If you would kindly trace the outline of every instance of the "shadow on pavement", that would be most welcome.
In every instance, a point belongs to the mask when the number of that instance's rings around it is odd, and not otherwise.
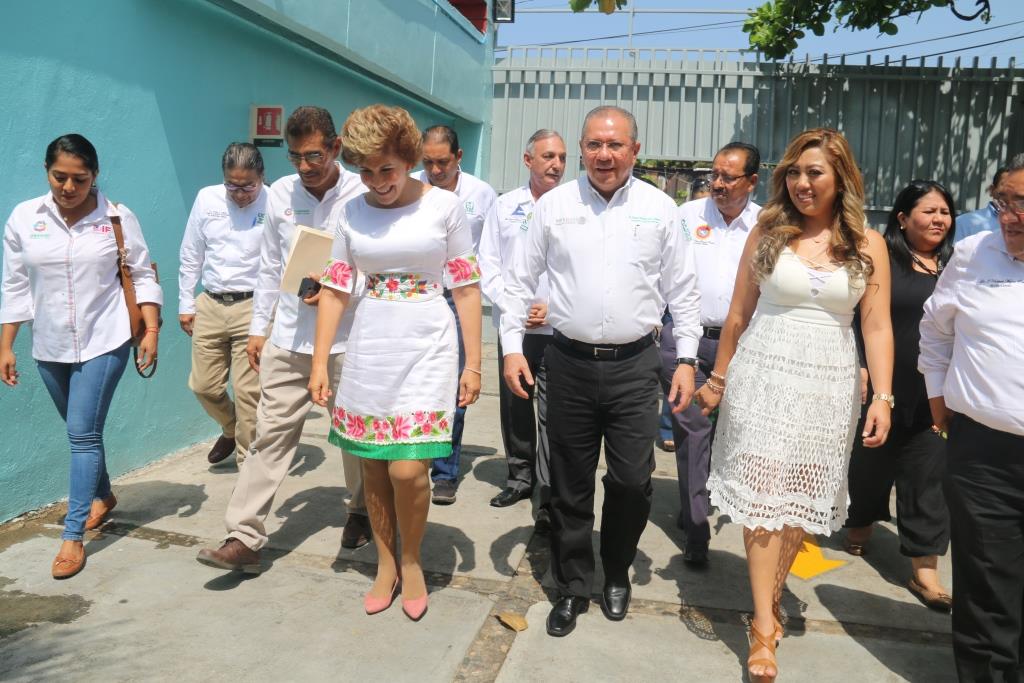
[[[846,529],[825,538],[819,537],[820,547],[834,549],[840,557],[851,562],[864,562],[874,569],[882,579],[893,585],[905,586],[911,575],[910,560],[900,553],[900,544],[898,535],[887,525],[876,523],[864,555],[860,557],[853,556],[846,553],[843,547]]]
[[[491,459],[483,460],[475,464],[470,473],[477,480],[495,487],[495,494],[502,490],[506,485],[508,478],[508,467],[505,458],[493,458]]]

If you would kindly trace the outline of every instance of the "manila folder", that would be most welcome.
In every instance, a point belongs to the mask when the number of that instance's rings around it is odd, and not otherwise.
[[[330,259],[333,241],[333,233],[304,226],[296,226],[296,230],[280,286],[281,291],[287,293],[295,295],[298,291],[303,278],[308,277],[310,273],[322,274]]]

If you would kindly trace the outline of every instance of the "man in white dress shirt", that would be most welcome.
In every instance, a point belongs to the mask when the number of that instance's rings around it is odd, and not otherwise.
[[[329,218],[336,208],[366,191],[358,175],[345,170],[336,160],[341,148],[331,115],[324,108],[304,106],[292,113],[285,126],[288,157],[299,173],[279,179],[270,187],[248,348],[249,361],[260,374],[261,396],[257,412],[257,428],[224,517],[229,536],[219,549],[202,549],[196,559],[214,567],[260,573],[260,550],[268,541],[264,524],[277,491],[288,472],[297,450],[305,418],[312,405],[308,389],[319,292],[300,301],[296,293],[280,291],[280,284],[297,224],[333,232]],[[361,467],[358,457],[342,452],[346,486],[349,490],[348,515],[342,535],[342,547],[355,548],[368,544],[371,533],[363,499]],[[332,392],[338,387],[348,332],[351,327],[351,312],[346,312],[332,346],[330,361]]]
[[[972,235],[958,244],[926,304],[920,326],[919,370],[924,376],[935,431],[947,435],[945,494],[950,513],[953,580],[952,640],[959,681],[1024,681],[1024,458],[1024,302],[1024,153],[1011,159],[992,196],[1001,228]]]
[[[601,106],[586,115],[580,146],[587,175],[548,192],[538,201],[506,282],[505,307],[501,319],[506,381],[514,395],[528,397],[523,385],[535,382],[523,352],[525,326],[540,276],[547,271],[550,290],[547,320],[555,330],[545,356],[548,379],[548,432],[551,466],[552,574],[560,597],[547,618],[547,632],[554,636],[565,636],[575,628],[577,615],[588,608],[595,566],[592,548],[594,480],[603,440],[607,470],[604,483],[600,554],[605,577],[600,604],[607,619],[623,620],[631,597],[629,570],[650,511],[654,463],[653,446],[658,427],[658,389],[661,364],[653,339],[666,304],[674,317],[678,359],[669,399],[676,409],[689,404],[693,396],[700,309],[692,251],[678,228],[675,203],[658,189],[631,177],[640,146],[634,117],[619,107]]]
[[[436,125],[426,129],[423,134],[423,170],[412,175],[418,180],[455,193],[462,200],[468,222],[472,231],[474,252],[478,252],[485,217],[496,200],[496,193],[488,184],[472,175],[462,171],[459,164],[463,156],[456,131],[446,125]],[[452,454],[447,458],[433,460],[430,476],[433,482],[432,503],[440,505],[448,505],[455,502],[459,480],[460,459],[466,407],[457,407],[452,425]],[[459,348],[459,370],[460,376],[465,365],[465,357],[460,322],[450,291],[445,289],[445,297],[456,319]]]
[[[550,494],[549,460],[546,427],[546,375],[543,365],[544,354],[552,335],[552,328],[546,323],[548,286],[546,275],[542,274],[529,311],[523,343],[523,350],[536,384],[527,388],[531,398],[526,400],[514,395],[503,382],[499,388],[499,407],[502,438],[508,466],[507,484],[489,503],[495,507],[506,507],[530,496],[535,487],[539,488],[538,530],[545,532],[549,525],[548,505]],[[498,198],[485,220],[479,251],[483,290],[492,303],[494,324],[498,328],[505,295],[505,272],[510,270],[515,247],[525,234],[536,202],[542,195],[558,186],[564,173],[566,158],[566,146],[561,136],[554,130],[540,129],[529,138],[523,158],[530,175],[527,184]],[[499,377],[503,372],[503,356],[499,340]],[[535,391],[537,399],[537,414],[535,419],[532,395]]]
[[[679,209],[680,228],[694,251],[700,297],[702,334],[697,353],[696,387],[701,388],[714,365],[722,325],[728,312],[740,259],[749,233],[755,225],[761,207],[750,199],[757,186],[760,155],[755,146],[734,141],[718,151],[713,162],[709,197],[685,203]],[[693,566],[704,566],[708,560],[710,502],[707,486],[715,424],[695,405],[690,405],[672,416],[681,508],[676,524],[686,532],[684,561]],[[670,319],[664,328],[661,348],[663,364],[662,383],[665,392],[669,391],[672,374],[675,368],[676,349],[672,334],[673,324]]]
[[[259,269],[260,248],[266,214],[267,191],[264,186],[264,163],[258,148],[250,143],[235,142],[228,146],[222,158],[223,183],[203,188],[199,191],[188,220],[179,252],[179,325],[192,339],[192,367],[188,384],[205,410],[221,427],[222,433],[207,456],[209,463],[216,464],[235,451],[237,464],[241,464],[247,454],[256,421],[256,409],[259,398],[259,380],[257,372],[250,366],[246,350],[252,315],[252,300]],[[226,393],[230,374],[234,400]],[[196,297],[195,288],[201,279],[204,291]]]

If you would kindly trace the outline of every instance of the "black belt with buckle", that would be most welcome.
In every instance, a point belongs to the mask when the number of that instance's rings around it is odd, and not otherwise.
[[[703,337],[713,340],[719,340],[721,335],[722,327],[703,327]]]
[[[655,337],[653,331],[635,341],[621,344],[592,344],[572,339],[559,332],[558,330],[554,330],[553,339],[559,346],[587,359],[602,360],[622,360],[634,356],[655,343]]]
[[[207,291],[206,294],[215,300],[226,303],[231,303],[246,300],[251,298],[254,296],[254,292],[235,292],[217,293]]]

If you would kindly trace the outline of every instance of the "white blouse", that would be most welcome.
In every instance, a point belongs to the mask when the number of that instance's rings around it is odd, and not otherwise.
[[[117,269],[117,247],[110,218],[120,215],[128,259],[138,303],[162,304],[162,294],[138,220],[126,206],[114,206],[98,191],[95,210],[72,226],[66,226],[50,193],[17,205],[5,224],[2,287],[0,291],[0,323],[32,322],[33,355],[36,360],[71,363],[83,362],[118,348],[130,338],[129,319]]]

